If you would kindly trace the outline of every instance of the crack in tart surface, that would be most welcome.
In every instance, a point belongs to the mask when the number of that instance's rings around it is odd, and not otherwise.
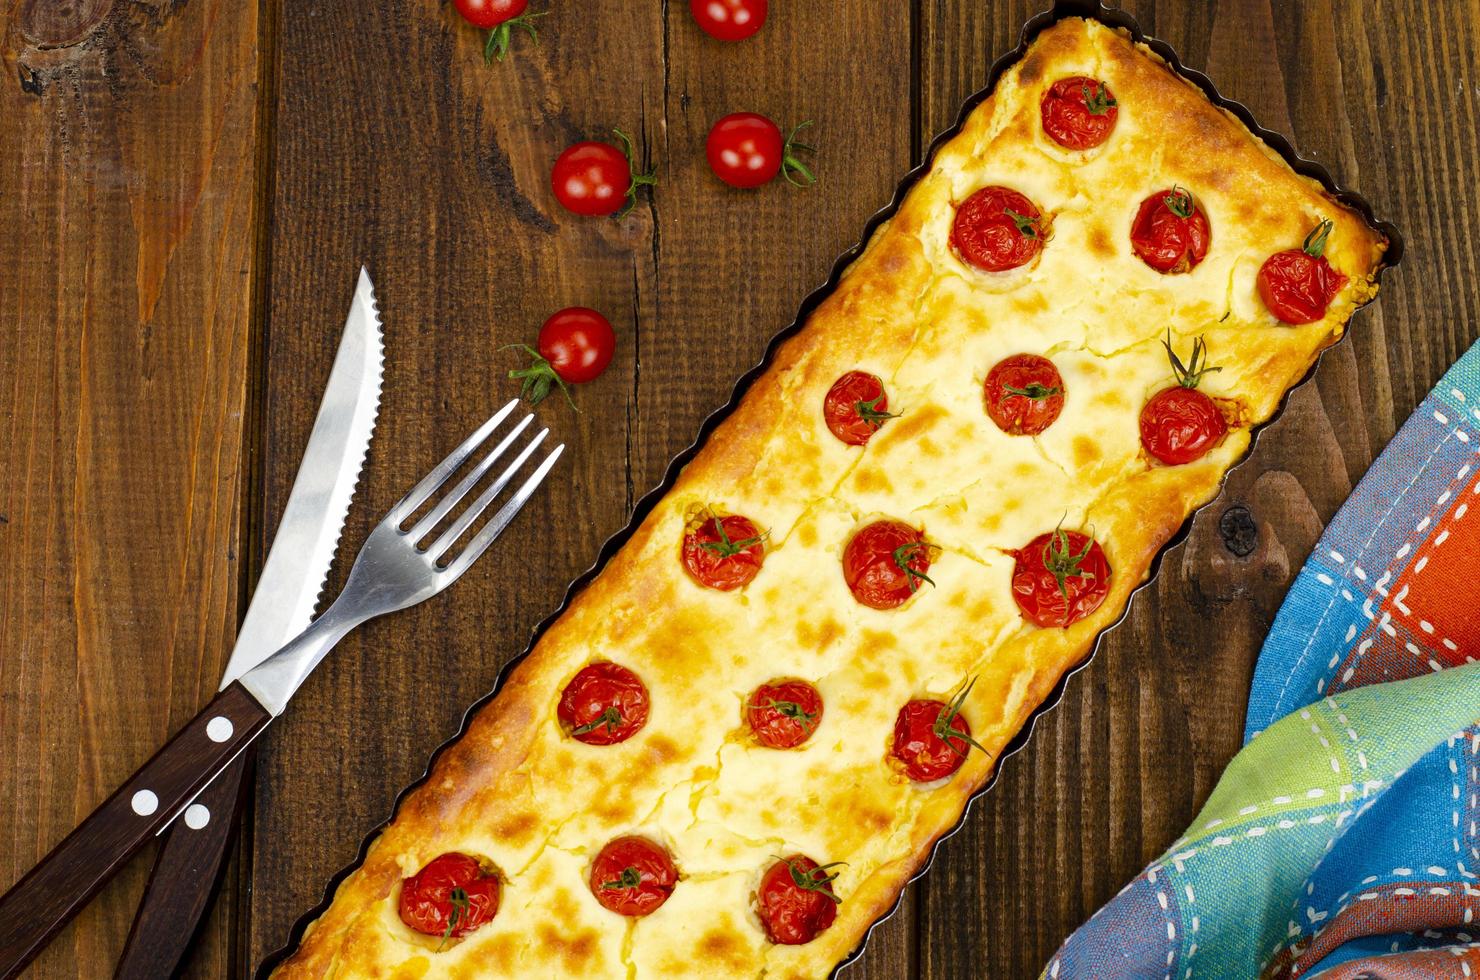
[[[1250,436],[1374,292],[1386,240],[1144,48],[1099,23],[1070,18],[1045,29],[952,138],[846,273],[600,574],[575,599],[404,804],[275,977],[821,977],[856,947],[991,773],[996,755],[1124,607],[1160,550],[1247,450]]]

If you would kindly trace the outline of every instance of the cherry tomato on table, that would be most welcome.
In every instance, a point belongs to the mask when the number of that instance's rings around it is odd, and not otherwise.
[[[1036,435],[1047,429],[1060,415],[1064,403],[1065,387],[1062,378],[1052,361],[1039,355],[1025,353],[1009,356],[991,367],[984,384],[984,398],[987,415],[1008,435]]]
[[[961,767],[970,748],[983,748],[972,738],[970,725],[960,712],[975,679],[965,684],[948,702],[932,699],[917,699],[907,702],[898,712],[891,744],[891,755],[899,762],[910,779],[919,782],[930,782],[951,775]]]
[[[1109,137],[1118,117],[1118,105],[1105,82],[1084,76],[1076,76],[1056,81],[1041,99],[1040,114],[1044,130],[1051,139],[1068,149],[1083,150],[1101,145]]]
[[[1222,369],[1206,365],[1206,346],[1201,338],[1195,339],[1190,360],[1185,366],[1173,349],[1169,337],[1163,342],[1178,383],[1153,395],[1142,409],[1139,422],[1142,445],[1149,454],[1167,465],[1180,465],[1200,459],[1223,438],[1229,427],[1221,411],[1209,396],[1197,389],[1203,375]]]
[[[768,0],[690,0],[691,12],[701,28],[714,38],[725,41],[740,41],[753,35],[764,25],[768,11]]]
[[[484,49],[485,61],[502,60],[509,49],[513,27],[519,27],[527,31],[532,38],[537,39],[537,32],[532,22],[545,13],[527,13],[528,0],[455,0],[456,9],[466,21],[476,27],[490,31]]]
[[[559,384],[569,400],[570,395],[566,385],[590,382],[600,376],[610,363],[615,350],[615,335],[611,323],[599,312],[585,307],[569,307],[552,314],[541,327],[537,339],[537,350],[524,345],[509,345],[530,355],[532,362],[529,367],[510,371],[509,378],[522,381],[521,396],[536,405],[547,396],[553,384]]]
[[[1024,617],[1039,627],[1065,627],[1091,614],[1102,604],[1110,587],[1110,568],[1102,549],[1094,539],[1080,532],[1056,529],[1036,537],[1014,555],[1015,565],[1011,581],[1014,597]]]
[[[747,721],[758,742],[765,747],[777,749],[793,748],[806,742],[817,728],[823,713],[823,702],[820,694],[814,686],[802,680],[776,680],[758,687],[747,700],[745,713]]]
[[[841,862],[823,865],[803,855],[797,854],[776,861],[763,875],[756,897],[758,914],[771,941],[783,945],[800,945],[809,942],[834,923],[840,899],[835,895],[832,885],[837,873],[829,870]]]
[[[739,515],[718,516],[706,511],[693,521],[685,533],[682,544],[681,555],[684,566],[691,577],[701,585],[721,591],[732,591],[749,583],[759,571],[764,561],[764,535],[750,519]]]
[[[499,908],[500,886],[497,874],[484,869],[477,859],[459,852],[448,852],[439,856],[403,882],[399,902],[399,916],[408,927],[420,933],[445,939],[462,937],[493,918]]]
[[[625,741],[645,725],[649,712],[649,694],[641,679],[629,669],[608,661],[599,661],[582,668],[564,688],[557,709],[557,715],[562,725],[574,739],[590,745],[610,745]]]
[[[880,610],[898,607],[910,599],[924,583],[935,584],[928,574],[935,548],[926,541],[924,532],[900,521],[882,520],[865,526],[855,533],[845,547],[842,559],[844,578],[856,600],[862,604]]]
[[[604,846],[592,863],[589,886],[595,898],[606,908],[621,915],[632,917],[646,916],[664,904],[674,889],[678,878],[677,869],[665,848],[645,837],[630,835],[616,838]]]
[[[572,145],[560,154],[552,168],[551,185],[558,202],[571,213],[588,216],[623,215],[635,205],[637,189],[641,186],[657,184],[655,171],[637,174],[634,170],[632,141],[625,132],[616,128],[615,133],[623,144],[620,149],[608,143],[596,141],[585,141]]]
[[[706,140],[706,156],[712,171],[723,181],[738,188],[754,188],[769,182],[780,173],[794,186],[809,186],[817,180],[809,167],[795,156],[798,151],[815,152],[815,148],[796,139],[797,133],[811,123],[806,121],[796,126],[784,141],[779,126],[765,116],[747,111],[724,116],[713,125]]]
[[[1206,215],[1188,190],[1176,186],[1152,195],[1142,202],[1132,225],[1131,238],[1134,251],[1148,266],[1161,272],[1174,274],[1189,272],[1205,258],[1210,244],[1210,229]]]
[[[1335,225],[1330,220],[1322,220],[1308,235],[1300,249],[1291,249],[1271,255],[1262,265],[1257,278],[1258,290],[1267,308],[1281,321],[1293,325],[1310,323],[1324,318],[1330,303],[1346,284],[1349,278],[1333,268],[1324,253],[1329,236]]]
[[[973,267],[990,272],[1007,271],[1027,264],[1041,251],[1047,232],[1039,209],[1023,194],[1005,187],[991,186],[979,189],[958,206],[950,233],[950,242],[959,258]]]
[[[864,445],[888,419],[898,417],[888,412],[888,398],[881,380],[873,374],[856,370],[845,373],[834,383],[825,396],[823,410],[825,423],[834,436],[848,445]]]

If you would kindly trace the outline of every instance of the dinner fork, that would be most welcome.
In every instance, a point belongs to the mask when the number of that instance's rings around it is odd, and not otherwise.
[[[452,513],[514,445],[534,417],[527,414],[411,527],[404,527],[467,464],[519,405],[516,398],[491,417],[397,502],[368,535],[337,598],[303,633],[230,685],[0,899],[0,978],[16,974],[143,844],[183,813],[188,822],[193,798],[262,732],[339,640],[366,620],[418,604],[449,587],[482,555],[534,493],[561,455],[564,444],[550,450],[486,523],[469,536],[473,526],[526,465],[549,434],[546,428],[524,443],[510,464],[457,515]],[[467,544],[452,552],[465,536]]]

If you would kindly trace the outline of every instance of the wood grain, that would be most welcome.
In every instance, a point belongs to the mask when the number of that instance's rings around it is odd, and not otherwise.
[[[0,130],[0,559],[0,888],[12,884],[210,698],[234,633],[241,585],[239,554],[257,195],[257,10],[253,4],[11,0],[0,7]],[[30,977],[107,976],[124,939],[148,863],[133,864],[37,961]],[[233,891],[196,956],[204,975],[229,971],[232,921],[241,907]]]
[[[538,414],[571,449],[555,480],[473,573],[446,596],[352,636],[313,678],[263,748],[240,876],[232,875],[189,974],[236,977],[276,946],[442,741],[644,492],[828,268],[1043,3],[1037,0],[781,3],[753,41],[726,47],[699,34],[683,2],[552,4],[537,47],[521,36],[506,63],[484,66],[477,35],[433,1],[212,4],[6,1],[0,8],[6,72],[0,79],[0,212],[10,233],[0,243],[0,457],[0,786],[0,879],[11,882],[205,700],[298,464],[359,263],[374,275],[386,323],[388,366],[382,419],[344,539],[347,551],[417,475],[514,390],[504,344],[529,341],[548,312],[573,303],[601,308],[618,327],[619,354],[604,378],[578,393],[581,414],[551,401]],[[1422,395],[1480,332],[1480,211],[1467,176],[1480,171],[1480,0],[1137,0],[1126,5],[1145,27],[1401,225],[1410,243],[1406,261],[1239,471],[1035,734],[847,975],[853,977],[1032,977],[1063,938],[1182,830],[1239,744],[1252,662],[1285,589],[1327,521]],[[732,192],[707,174],[701,140],[715,117],[743,109],[814,124],[820,186]],[[573,219],[550,200],[547,169],[560,147],[617,126],[632,134],[663,182],[622,222]],[[142,863],[37,963],[34,976],[105,975],[127,928]]]

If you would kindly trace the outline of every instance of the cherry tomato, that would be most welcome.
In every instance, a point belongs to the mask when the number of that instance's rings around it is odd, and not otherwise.
[[[570,396],[566,385],[589,382],[601,375],[609,364],[614,353],[615,335],[610,322],[597,311],[583,307],[570,307],[558,311],[546,320],[538,334],[536,350],[524,345],[508,345],[522,350],[532,358],[530,366],[509,371],[509,378],[522,381],[521,396],[536,405],[546,397],[554,384],[559,384],[569,400]]]
[[[1050,87],[1041,100],[1040,111],[1043,128],[1050,138],[1069,149],[1082,150],[1093,148],[1105,142],[1115,125],[1118,115],[1118,105],[1106,83],[1083,75],[1058,80]]]
[[[934,584],[927,574],[931,565],[933,548],[926,540],[923,532],[899,521],[881,520],[859,529],[846,544],[842,560],[845,581],[858,602],[875,609],[887,609],[900,606],[911,598],[924,582]]]
[[[1328,237],[1334,226],[1330,220],[1322,220],[1306,238],[1301,248],[1283,251],[1270,256],[1261,267],[1257,279],[1258,290],[1267,308],[1281,321],[1290,324],[1307,324],[1324,318],[1330,303],[1346,284],[1349,278],[1334,269],[1324,255]]]
[[[1179,465],[1198,460],[1223,438],[1227,431],[1227,423],[1217,405],[1204,392],[1181,386],[1175,386],[1158,391],[1143,407],[1139,422],[1142,445],[1152,456],[1169,465]]]
[[[746,585],[756,576],[764,560],[764,536],[748,518],[738,515],[715,516],[707,513],[693,522],[685,534],[682,546],[682,561],[688,573],[701,585],[722,591],[731,591]]]
[[[587,383],[599,377],[608,366],[614,353],[615,335],[611,323],[600,312],[584,307],[569,307],[556,312],[545,321],[538,335],[538,350],[560,377],[568,383]]]
[[[860,371],[848,371],[835,382],[825,396],[823,410],[825,422],[834,436],[848,445],[864,445],[889,418],[897,417],[888,413],[888,398],[881,380],[875,375]]]
[[[737,41],[745,39],[756,33],[764,25],[768,11],[768,0],[690,0],[691,12],[701,28],[714,38],[725,41]]]
[[[1222,369],[1207,365],[1207,348],[1201,337],[1194,340],[1190,361],[1184,364],[1173,349],[1170,330],[1163,342],[1177,385],[1158,392],[1144,405],[1140,418],[1141,442],[1147,452],[1164,463],[1175,465],[1191,462],[1203,456],[1227,433],[1227,423],[1217,405],[1205,394],[1196,390],[1203,376]]]
[[[1014,597],[1024,617],[1039,627],[1065,627],[1091,614],[1101,605],[1109,591],[1111,574],[1108,562],[1099,544],[1090,537],[1079,532],[1058,529],[1036,537],[1015,554],[1015,566],[1011,582]]]
[[[559,155],[552,170],[551,185],[558,202],[572,213],[590,216],[603,216],[624,213],[635,203],[636,190],[639,186],[656,184],[654,173],[639,174],[634,172],[631,140],[622,130],[613,130],[624,144],[621,149],[604,142],[586,141],[572,145]]]
[[[593,861],[588,885],[599,903],[609,910],[624,916],[645,917],[665,903],[676,885],[678,873],[666,849],[645,837],[631,835],[616,838],[605,845]]]
[[[706,140],[706,155],[712,171],[723,181],[737,188],[754,188],[769,182],[782,172],[789,182],[797,186],[808,186],[816,180],[810,168],[795,156],[798,150],[813,151],[813,147],[795,140],[796,133],[811,122],[801,123],[784,141],[778,126],[767,117],[755,113],[743,112],[728,115],[717,121],[711,129]]]
[[[1062,378],[1052,361],[1039,355],[1025,353],[1009,356],[992,367],[983,386],[986,412],[1002,431],[1010,435],[1036,435],[1047,429],[1060,415],[1064,403],[1065,387]]]
[[[623,742],[645,726],[649,711],[649,694],[644,684],[631,670],[611,662],[601,661],[587,665],[576,674],[562,692],[557,711],[560,722],[573,738],[589,745],[608,745]]]
[[[765,747],[777,749],[793,748],[807,741],[820,723],[823,712],[823,703],[820,693],[812,685],[800,680],[776,680],[758,687],[747,700],[746,719],[758,742]]]
[[[787,945],[800,945],[809,942],[834,923],[839,901],[831,885],[837,873],[828,870],[835,865],[822,865],[803,855],[797,854],[776,861],[764,874],[757,892],[757,912],[772,943]]]
[[[528,0],[455,0],[455,6],[458,12],[467,22],[480,29],[492,29],[525,13],[528,6]]]
[[[1210,241],[1210,228],[1205,214],[1189,192],[1178,186],[1150,195],[1140,206],[1131,230],[1132,246],[1137,255],[1150,267],[1164,273],[1185,273],[1196,267],[1206,256]]]
[[[998,272],[1017,268],[1029,262],[1041,251],[1047,231],[1038,208],[1024,195],[1005,187],[989,186],[976,191],[957,208],[950,235],[951,245],[963,262],[985,271]]]
[[[447,938],[460,938],[492,919],[499,909],[500,885],[497,874],[484,869],[477,859],[459,852],[447,852],[435,858],[414,875],[404,880],[399,900],[399,916],[409,928],[426,935]]]
[[[891,755],[899,762],[910,779],[919,782],[930,782],[951,775],[961,767],[971,746],[976,745],[971,737],[970,725],[960,713],[960,701],[951,704],[935,699],[917,699],[906,702],[897,715],[891,746]]]

